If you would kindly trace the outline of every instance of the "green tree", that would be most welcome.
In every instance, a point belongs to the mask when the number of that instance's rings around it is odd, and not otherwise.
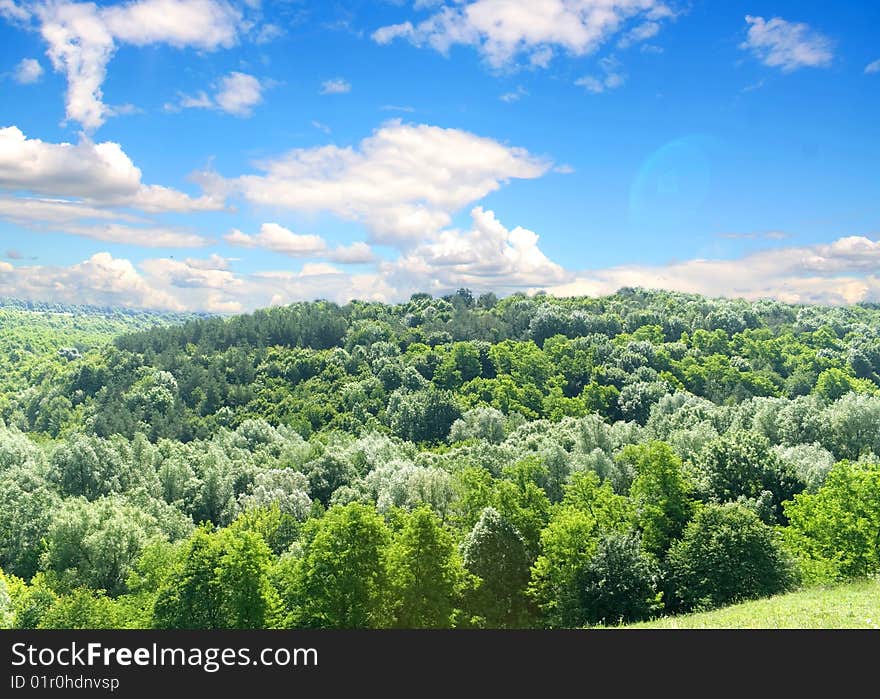
[[[776,509],[783,502],[802,490],[804,486],[790,467],[780,460],[770,447],[769,441],[762,435],[744,430],[732,430],[707,443],[696,459],[698,470],[703,480],[703,485],[711,501],[720,503],[734,501],[740,498],[758,500],[765,490],[772,495],[772,504]]]
[[[503,517],[511,523],[521,534],[525,543],[530,563],[534,561],[539,551],[540,534],[550,517],[550,502],[544,490],[537,483],[546,478],[547,470],[536,457],[527,458],[503,469],[504,478],[496,481],[492,498],[493,505]]]
[[[621,457],[634,465],[637,474],[631,487],[630,497],[636,508],[638,526],[642,533],[643,548],[661,560],[674,539],[679,539],[694,510],[694,503],[690,497],[691,489],[683,474],[681,460],[667,443],[657,441],[641,445],[630,445],[624,448]]]
[[[256,532],[225,530],[220,534],[222,550],[215,573],[218,587],[222,592],[222,612],[224,628],[243,629],[247,628],[260,629],[274,626],[279,604],[276,593],[269,580],[269,571],[272,554],[266,542]]]
[[[146,543],[152,538],[162,536],[155,519],[141,509],[115,495],[102,497],[93,502],[78,498],[68,498],[55,510],[46,535],[46,549],[41,558],[43,568],[57,575],[63,586],[70,588],[82,586],[105,590],[110,595],[117,595],[125,591],[125,582],[132,565]]]
[[[431,387],[425,390],[411,391],[400,389],[392,394],[388,402],[387,411],[388,423],[393,433],[412,442],[438,442],[446,439],[452,425],[462,415],[451,393]]]
[[[120,616],[118,607],[112,599],[107,597],[102,590],[96,590],[83,587],[75,589],[68,594],[58,597],[46,612],[39,624],[40,629],[111,629],[120,628],[124,623]]]
[[[834,465],[823,486],[815,493],[797,495],[792,501],[785,504],[785,513],[789,520],[789,526],[785,531],[786,539],[798,557],[807,579],[819,582],[826,582],[841,578],[868,576],[880,572],[880,465],[845,461]]]
[[[297,560],[291,580],[286,584],[285,601],[291,611],[287,624],[298,627],[339,628],[373,628],[387,625],[388,574],[386,557],[390,536],[387,526],[374,507],[356,503],[331,507],[321,519],[307,521],[304,531],[302,556]]]
[[[649,618],[660,606],[660,595],[656,589],[658,574],[655,563],[643,552],[639,534],[611,532],[602,536],[597,545],[594,553],[584,567],[577,571],[575,584],[579,593],[582,619],[588,623],[626,623]]]
[[[542,612],[546,626],[568,628],[578,627],[590,622],[583,607],[584,601],[580,593],[578,577],[594,555],[600,536],[599,526],[595,518],[587,511],[568,506],[557,508],[548,525],[541,533],[541,552],[532,568],[528,591]]]
[[[791,587],[794,581],[792,564],[782,548],[775,530],[764,524],[752,510],[738,503],[728,503],[721,505],[712,504],[702,507],[686,528],[682,539],[673,544],[668,557],[669,578],[673,593],[669,602],[685,609],[710,608],[745,600],[779,593]]]
[[[493,507],[487,507],[461,545],[465,568],[480,579],[473,594],[471,610],[474,614],[482,617],[484,625],[490,628],[512,628],[527,624],[529,616],[528,602],[525,592],[529,577],[529,556],[525,542],[519,531]]]
[[[183,628],[188,629],[212,629],[223,628],[223,593],[216,575],[222,553],[219,539],[212,534],[210,526],[204,525],[196,530],[190,538],[172,575],[158,593],[154,608],[153,623],[156,628],[165,629]]]
[[[26,464],[13,466],[0,472],[0,565],[9,573],[30,579],[38,569],[43,542],[51,522],[52,512],[59,499],[41,476],[35,466]]]
[[[457,610],[460,605],[465,572],[452,533],[443,526],[436,514],[426,507],[420,507],[407,516],[403,528],[395,537],[388,551],[388,569],[393,625],[405,628],[446,628],[454,625]]]
[[[840,369],[832,367],[823,371],[818,377],[812,392],[827,401],[832,402],[837,400],[846,394],[855,390],[857,384],[854,378],[848,375]]]

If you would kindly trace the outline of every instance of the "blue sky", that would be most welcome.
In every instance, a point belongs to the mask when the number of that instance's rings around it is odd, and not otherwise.
[[[683,2],[676,0],[455,0],[229,3],[224,0],[139,0],[123,3],[0,1],[0,295],[71,302],[229,312],[311,298],[400,300],[419,290],[443,293],[456,289],[596,294],[635,284],[721,295],[832,303],[880,300],[880,137],[880,4],[873,2]]]

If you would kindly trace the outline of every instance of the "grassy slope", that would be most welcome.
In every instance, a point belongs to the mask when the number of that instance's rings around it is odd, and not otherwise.
[[[775,628],[869,628],[880,629],[880,579],[837,586],[812,588],[770,598],[748,602],[708,612],[666,618],[632,625],[625,628],[694,629],[729,628],[738,629]]]

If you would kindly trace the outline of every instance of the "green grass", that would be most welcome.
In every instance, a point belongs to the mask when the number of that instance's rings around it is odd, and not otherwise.
[[[773,597],[739,604],[712,611],[664,618],[632,625],[624,628],[691,629],[766,629],[800,628],[806,629],[867,628],[880,629],[880,579],[829,587],[816,587]]]

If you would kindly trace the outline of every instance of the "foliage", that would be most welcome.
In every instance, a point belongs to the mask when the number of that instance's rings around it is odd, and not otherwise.
[[[708,505],[700,509],[685,530],[683,538],[672,545],[668,558],[669,582],[676,601],[684,609],[706,609],[747,599],[775,594],[788,589],[794,582],[791,564],[781,546],[773,529],[764,524],[753,511],[736,502],[720,505]]]
[[[555,298],[544,294],[476,297],[464,288],[441,298],[419,293],[401,304],[304,302],[231,317],[179,316],[3,301],[0,313],[0,560],[9,599],[0,623],[24,627],[78,625],[170,628],[455,626],[576,627],[738,600],[788,586],[792,579],[780,538],[807,580],[832,580],[877,573],[876,464],[880,458],[880,306],[869,304],[836,308],[721,299],[629,288],[605,297]]]
[[[791,522],[785,533],[788,540],[799,559],[807,578],[824,582],[842,578],[864,577],[880,573],[880,464],[840,462],[831,470],[823,486],[814,493],[802,493],[786,504],[785,512]]]
[[[266,628],[274,623],[278,605],[276,593],[269,580],[271,552],[264,540],[256,533],[231,528],[214,533],[206,526],[198,529],[188,542],[173,572],[167,577],[156,598],[153,616],[155,626],[159,628],[235,629],[240,628]]]
[[[586,565],[578,571],[576,586],[579,591],[583,619],[589,624],[636,621],[649,618],[653,612],[662,607],[660,600],[662,594],[656,591],[658,576],[655,564],[642,550],[640,539],[637,534],[622,534],[613,532],[603,536],[599,541],[594,554]]]
[[[518,530],[494,508],[486,507],[479,519],[462,543],[462,551],[465,568],[479,579],[471,599],[471,612],[483,618],[482,625],[491,628],[510,628],[522,625],[527,621],[528,607],[525,589],[529,579],[529,560],[526,543]]]
[[[437,516],[430,508],[422,507],[409,514],[402,529],[394,538],[388,552],[388,573],[391,596],[392,625],[404,628],[447,628],[455,624],[465,582],[465,573],[461,556],[457,549],[453,533],[444,527]]]
[[[381,627],[387,625],[387,601],[388,575],[386,559],[390,533],[385,523],[372,507],[357,502],[342,506],[333,506],[321,519],[309,521],[305,528],[301,556],[294,561],[283,591],[287,605],[292,610],[286,624],[295,627],[350,628]]]

